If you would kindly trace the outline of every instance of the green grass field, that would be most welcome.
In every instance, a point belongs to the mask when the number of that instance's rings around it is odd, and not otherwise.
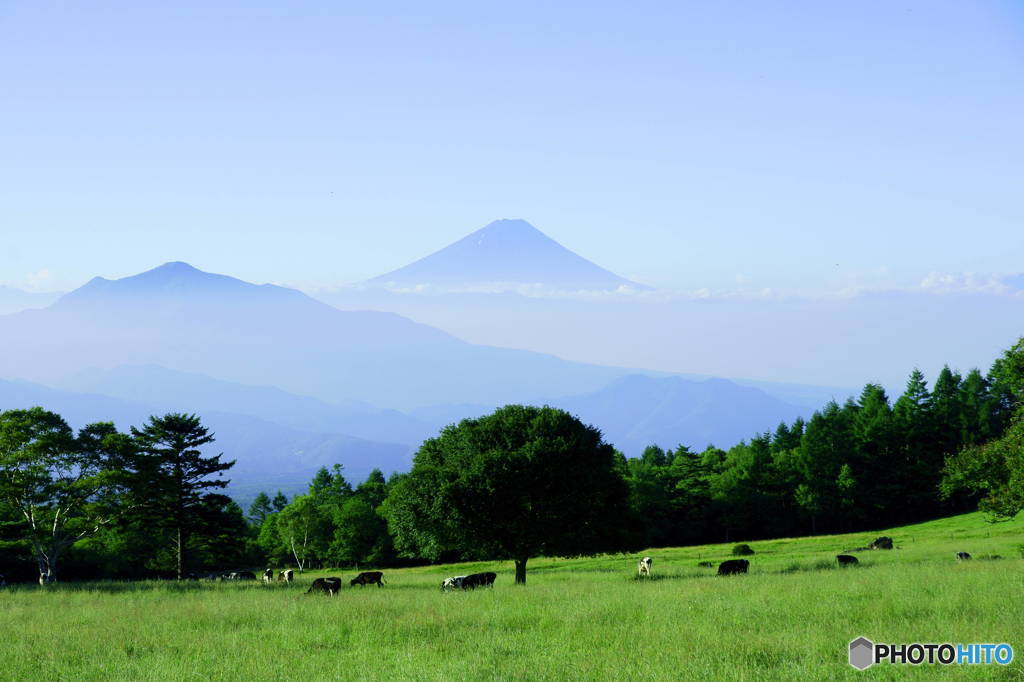
[[[943,678],[1024,679],[1024,559],[1024,519],[990,526],[978,513],[880,532],[754,542],[750,575],[720,578],[697,562],[728,559],[732,544],[653,550],[653,578],[635,579],[637,555],[565,560],[540,558],[530,561],[527,587],[514,587],[512,562],[466,564],[386,571],[387,587],[348,588],[353,572],[304,573],[294,586],[228,583],[65,583],[48,588],[10,587],[0,592],[0,678],[16,680],[263,680],[380,679],[625,680],[636,679],[781,680]],[[1015,646],[1016,659],[1011,666],[877,666],[860,673],[847,665],[847,642],[860,635],[882,642],[1006,642]],[[440,593],[443,577],[482,570],[497,571],[496,587],[469,592]],[[858,552],[860,567],[835,568],[835,553],[866,545],[880,533],[894,537],[896,550]],[[303,594],[313,577],[331,574],[346,578],[343,591],[334,598]],[[957,564],[955,552],[969,551],[976,560]]]

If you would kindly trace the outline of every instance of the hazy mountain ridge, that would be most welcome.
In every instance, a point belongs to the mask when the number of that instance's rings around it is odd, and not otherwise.
[[[0,285],[0,315],[12,313],[27,309],[41,308],[50,305],[63,294],[59,292],[49,292],[41,293],[25,291],[14,287]]]
[[[538,395],[591,391],[628,370],[569,362],[549,355],[469,344],[439,330],[387,312],[338,310],[294,290],[252,285],[231,278],[213,277],[182,264],[169,264],[139,276],[110,281],[94,281],[49,307],[0,317],[0,375],[50,383],[90,367],[109,368],[126,364],[154,364],[240,383],[273,385],[290,392],[333,402],[359,400],[402,408],[445,402],[474,402],[497,399],[516,401],[535,399]],[[212,281],[214,294],[208,297],[201,292]],[[158,281],[157,295],[149,295],[151,281]]]
[[[128,431],[131,426],[140,426],[152,415],[175,411],[199,414],[204,425],[216,435],[216,441],[206,449],[207,454],[224,453],[225,460],[236,460],[236,465],[225,476],[231,480],[230,493],[245,497],[253,488],[283,488],[290,492],[301,490],[319,467],[341,463],[345,468],[346,475],[355,481],[363,480],[373,468],[379,468],[386,473],[407,470],[411,462],[412,449],[408,444],[371,441],[338,433],[319,433],[294,429],[249,415],[232,413],[228,405],[222,410],[198,410],[188,402],[172,403],[157,406],[123,400],[100,394],[63,391],[28,382],[0,380],[0,410],[23,409],[37,405],[61,415],[75,428],[99,421],[112,421],[121,431]]]

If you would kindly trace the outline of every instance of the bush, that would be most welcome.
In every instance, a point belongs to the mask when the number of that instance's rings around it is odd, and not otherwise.
[[[752,555],[756,552],[747,544],[738,544],[732,548],[732,556],[743,556]]]

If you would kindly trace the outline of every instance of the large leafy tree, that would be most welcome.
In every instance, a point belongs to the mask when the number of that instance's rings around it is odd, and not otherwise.
[[[214,437],[195,414],[170,413],[160,417],[152,416],[142,429],[131,428],[139,451],[134,464],[133,486],[137,501],[146,511],[146,519],[154,528],[169,533],[174,552],[175,571],[181,580],[189,565],[190,539],[194,533],[203,533],[209,530],[210,509],[224,509],[230,500],[226,496],[209,491],[223,489],[229,482],[219,476],[234,465],[234,461],[221,461],[222,454],[204,457],[201,449],[214,441]]]
[[[612,447],[604,442],[599,431],[565,412],[548,407],[509,405],[489,415],[447,427],[438,437],[427,440],[417,452],[411,473],[396,483],[388,499],[389,520],[400,551],[435,559],[448,549],[467,557],[509,559],[515,561],[516,583],[525,583],[528,558],[539,555],[578,556],[625,549],[628,487],[623,477],[624,463]]]
[[[981,497],[979,508],[987,513],[995,520],[1013,519],[1024,507],[1024,407],[1021,407],[1002,437],[986,444],[969,446],[947,459],[942,482],[942,494],[947,497],[964,490]]]
[[[109,423],[93,424],[82,429],[77,436],[59,415],[37,407],[27,410],[12,410],[0,414],[0,499],[24,519],[29,542],[38,565],[41,583],[56,581],[59,560],[72,545],[96,532],[125,509],[117,500],[122,481],[119,469],[131,447],[130,441]]]

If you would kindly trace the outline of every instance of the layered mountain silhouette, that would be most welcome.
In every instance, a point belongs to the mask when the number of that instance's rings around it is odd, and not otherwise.
[[[372,469],[379,468],[387,474],[408,469],[411,463],[412,448],[407,443],[375,442],[334,432],[320,432],[291,428],[274,421],[232,411],[233,405],[227,402],[216,409],[197,410],[191,401],[162,397],[160,405],[129,401],[97,393],[64,391],[26,382],[0,380],[0,410],[20,409],[38,405],[62,415],[75,429],[96,421],[113,421],[120,430],[128,431],[131,426],[140,426],[152,415],[170,411],[199,412],[203,423],[216,435],[216,441],[205,449],[207,454],[224,453],[226,460],[235,460],[236,464],[226,475],[232,482],[227,492],[244,502],[261,489],[281,489],[290,495],[303,490],[319,467],[343,464],[345,476],[355,482],[364,480]]]
[[[48,383],[92,367],[156,364],[174,370],[198,373],[238,383],[271,386],[333,403],[354,399],[401,409],[440,403],[512,402],[595,390],[627,370],[568,362],[550,355],[469,344],[441,331],[389,312],[341,311],[294,290],[271,285],[259,286],[228,277],[203,272],[183,263],[169,263],[142,274],[115,280],[95,279],[46,308],[0,316],[0,376]]]
[[[370,280],[366,284],[396,289],[461,290],[480,290],[497,291],[517,286],[543,287],[562,290],[614,290],[624,287],[643,290],[648,287],[627,280],[589,261],[561,245],[524,220],[504,219],[495,221],[440,250],[408,265]]]
[[[31,308],[42,308],[52,303],[61,295],[57,293],[41,293],[29,292],[13,287],[0,285],[0,314],[5,314]]]
[[[698,452],[711,444],[726,449],[763,431],[772,431],[782,421],[789,423],[798,417],[807,417],[813,410],[770,396],[763,390],[722,379],[691,380],[676,376],[664,377],[629,375],[616,380],[600,390],[590,393],[547,400],[543,402],[571,413],[601,430],[605,440],[628,456],[638,457],[649,444],[671,449],[683,444]],[[440,405],[414,410],[412,416],[439,429],[448,424],[489,414],[495,407],[487,405]]]

